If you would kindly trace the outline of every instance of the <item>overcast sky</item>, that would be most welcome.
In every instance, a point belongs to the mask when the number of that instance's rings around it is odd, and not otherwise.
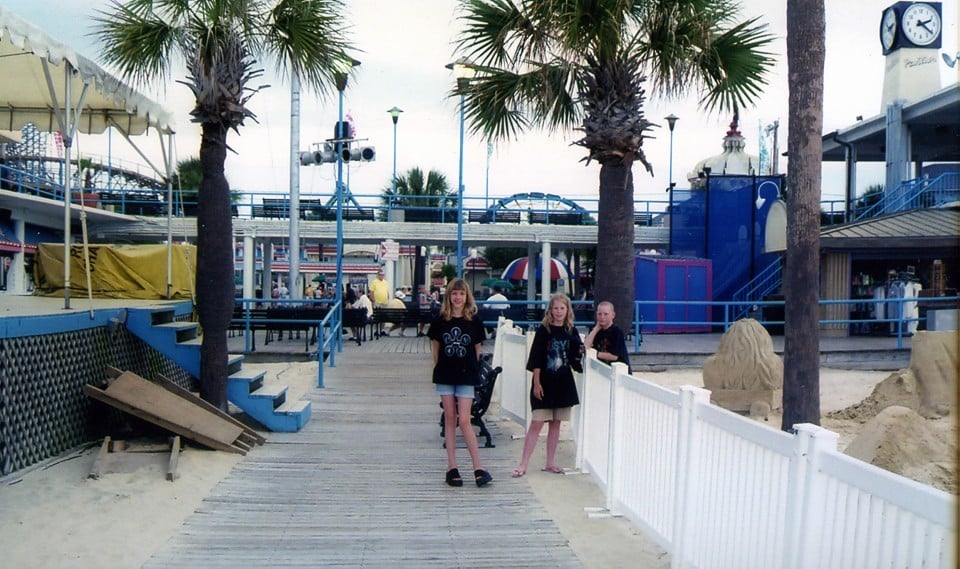
[[[395,105],[403,109],[397,129],[397,171],[401,173],[414,166],[443,172],[454,189],[458,179],[459,119],[456,101],[448,97],[455,80],[444,66],[453,60],[453,41],[457,28],[454,0],[346,0],[348,17],[361,66],[345,93],[344,110],[353,116],[358,136],[377,148],[377,161],[353,165],[349,170],[351,191],[356,195],[376,194],[389,183],[393,164],[393,125],[386,111]],[[599,165],[582,163],[583,148],[569,146],[576,132],[531,132],[495,148],[488,161],[486,141],[468,135],[464,152],[464,181],[467,199],[537,191],[572,198],[597,197]],[[849,126],[857,116],[871,117],[879,114],[884,62],[878,36],[880,14],[893,0],[827,1],[827,58],[825,74],[824,133]],[[283,78],[269,77],[270,88],[254,96],[250,105],[260,121],[229,135],[228,142],[238,153],[227,158],[227,178],[235,190],[289,192],[289,83]],[[637,199],[665,199],[668,182],[670,140],[663,116],[673,113],[679,117],[674,134],[673,179],[681,189],[696,162],[719,153],[731,117],[705,114],[693,99],[674,101],[647,99],[647,119],[664,125],[643,146],[656,174],[650,177],[639,164],[634,170]],[[740,126],[750,154],[758,154],[759,128],[780,120],[779,150],[786,151],[787,129],[786,0],[744,0],[742,17],[761,16],[778,38],[772,49],[778,61],[769,86],[755,107],[741,110]],[[96,39],[90,36],[93,11],[110,7],[108,0],[75,0],[55,3],[33,0],[0,0],[2,4],[88,57],[100,62]],[[141,88],[177,115],[176,157],[181,160],[198,154],[200,128],[188,121],[193,99],[186,87],[173,82],[163,90]],[[336,94],[323,101],[312,93],[303,93],[300,149],[332,137],[338,109]],[[302,194],[331,194],[336,173],[332,164],[300,168]],[[950,55],[957,54],[957,1],[944,1],[943,6],[943,50]],[[824,199],[843,196],[842,166],[828,163],[824,170]],[[883,180],[883,165],[862,166],[858,172],[858,192]],[[106,154],[106,136],[85,136],[77,143],[82,153]],[[119,137],[113,137],[114,155],[139,160]],[[948,69],[938,57],[942,85],[957,81],[957,69]],[[160,159],[154,138],[140,137],[149,155]],[[479,207],[479,202],[465,201],[465,207]],[[780,172],[786,172],[786,160],[780,159]]]

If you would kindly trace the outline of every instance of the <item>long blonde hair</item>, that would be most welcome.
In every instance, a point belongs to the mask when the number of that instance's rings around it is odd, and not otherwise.
[[[574,329],[574,322],[573,311],[570,299],[564,293],[554,293],[550,298],[548,303],[546,312],[542,322],[543,325],[547,326],[551,325],[553,321],[551,313],[551,308],[555,302],[561,302],[566,306],[567,310],[563,326],[567,332],[572,332]]]
[[[473,316],[477,311],[477,307],[472,292],[467,284],[463,279],[455,278],[448,283],[443,300],[440,313],[441,317],[445,320],[450,320],[453,316],[453,309],[450,300],[451,292],[457,290],[463,290],[466,294],[466,298],[463,310],[463,317],[468,320],[471,320]]]

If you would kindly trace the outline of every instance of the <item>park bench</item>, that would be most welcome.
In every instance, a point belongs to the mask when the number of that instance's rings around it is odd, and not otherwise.
[[[409,222],[444,223],[457,223],[457,208],[451,208],[439,209],[437,208],[405,208],[404,221]]]
[[[634,224],[640,226],[648,226],[652,225],[652,214],[644,212],[634,212]]]
[[[478,211],[474,210],[468,212],[468,221],[475,223],[520,223],[521,212],[517,210],[486,210]]]
[[[342,320],[341,324],[343,328],[351,330],[355,329],[361,334],[355,337],[358,345],[367,339],[367,330],[368,324],[372,329],[372,320],[368,319],[366,309],[362,308],[346,308],[342,310]]]
[[[395,323],[403,329],[408,328],[412,328],[417,329],[420,323],[430,323],[432,320],[432,312],[425,310],[421,311],[418,304],[409,305],[405,308],[394,308],[378,307],[374,309],[374,315],[372,321],[374,325],[373,337],[378,338],[384,335],[384,324],[389,323]]]
[[[582,212],[557,212],[529,211],[529,223],[534,224],[571,225],[582,225],[584,220]]]
[[[301,332],[306,332],[305,350],[309,350],[310,341],[315,341],[317,324],[326,316],[328,310],[323,308],[286,305],[264,308],[253,308],[247,309],[236,305],[228,329],[234,331],[244,331],[248,329],[252,332],[251,351],[256,351],[255,344],[255,331],[265,330],[264,345],[269,344],[274,338],[274,333],[278,334],[277,340],[283,341],[283,331],[288,332],[288,338],[292,338],[292,333],[296,332],[298,337]],[[249,329],[247,322],[249,315]]]

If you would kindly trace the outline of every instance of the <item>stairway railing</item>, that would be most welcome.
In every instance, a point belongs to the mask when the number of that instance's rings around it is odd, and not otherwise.
[[[733,293],[732,298],[733,302],[746,302],[761,301],[766,296],[776,290],[780,285],[782,281],[782,258],[778,257],[761,271],[750,281]],[[734,320],[742,318],[746,316],[750,310],[750,306],[744,306],[737,309],[737,313],[734,314]]]
[[[960,173],[949,172],[932,179],[923,178],[905,181],[892,191],[886,192],[881,199],[869,207],[857,213],[855,220],[858,221],[907,210],[934,207],[957,201],[960,197]]]

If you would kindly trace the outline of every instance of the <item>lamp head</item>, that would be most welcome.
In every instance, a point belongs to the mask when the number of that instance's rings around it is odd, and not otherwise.
[[[397,122],[400,114],[403,110],[395,106],[387,111],[391,117],[395,125]]]
[[[668,126],[670,131],[673,132],[676,123],[678,119],[678,117],[672,114],[671,114],[664,117],[667,122],[668,122]]]
[[[334,73],[335,85],[339,92],[343,92],[346,88],[348,77],[353,68],[359,66],[361,62],[348,56],[344,59],[339,61],[336,66],[337,68]]]
[[[445,68],[452,70],[457,81],[458,88],[461,89],[467,85],[476,75],[476,69],[473,63],[469,60],[465,58],[460,58],[453,62],[445,65]]]

